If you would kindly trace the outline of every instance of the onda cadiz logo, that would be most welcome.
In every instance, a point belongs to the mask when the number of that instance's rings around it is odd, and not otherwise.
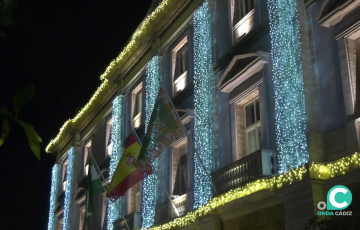
[[[341,185],[337,185],[337,186],[332,187],[329,191],[327,195],[327,203],[323,202],[325,201],[320,201],[317,205],[318,209],[322,211],[318,211],[318,215],[346,215],[350,216],[352,215],[352,211],[340,211],[346,208],[351,204],[352,200],[352,194],[350,190],[346,187]],[[332,211],[330,210],[337,210],[336,212]],[[326,208],[329,211],[325,211]]]

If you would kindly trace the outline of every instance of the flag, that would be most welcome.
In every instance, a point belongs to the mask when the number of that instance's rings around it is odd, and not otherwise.
[[[86,225],[88,225],[90,221],[90,217],[93,213],[94,209],[93,196],[104,191],[105,191],[101,181],[97,172],[94,165],[93,164],[91,156],[90,155],[88,172],[87,183],[87,194],[86,199],[87,197],[87,202],[86,209],[87,207],[86,214]]]
[[[137,167],[143,170],[157,158],[167,147],[173,143],[186,135],[179,120],[176,115],[176,111],[170,103],[162,87],[161,87],[155,103],[154,109],[152,113],[140,153],[138,158]]]
[[[127,190],[128,190],[137,183],[147,176],[152,174],[152,170],[151,165],[147,165],[145,170],[137,169],[135,164],[137,160],[140,150],[140,145],[137,140],[134,133],[132,133],[127,144],[116,169],[113,176],[108,188],[106,196],[115,200],[124,195]]]

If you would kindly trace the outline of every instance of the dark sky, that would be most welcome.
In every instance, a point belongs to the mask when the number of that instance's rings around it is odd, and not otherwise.
[[[10,137],[0,149],[0,215],[1,229],[47,229],[49,206],[51,171],[55,158],[45,152],[45,148],[49,141],[57,135],[59,129],[66,120],[74,117],[79,110],[85,105],[100,84],[100,76],[105,70],[108,65],[120,52],[132,34],[145,17],[152,0],[71,1],[60,1],[38,0],[34,1],[20,0],[14,12],[14,19],[17,25],[2,29],[8,34],[8,38],[0,38],[0,105],[12,109],[12,94],[18,89],[30,83],[35,83],[36,89],[35,99],[20,111],[20,118],[33,125],[43,140],[42,146],[41,163],[37,160],[30,150],[24,131],[17,124],[11,123]]]

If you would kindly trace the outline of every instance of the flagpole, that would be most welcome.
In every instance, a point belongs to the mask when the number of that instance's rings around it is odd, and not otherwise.
[[[170,197],[169,193],[164,185],[162,180],[160,178],[157,172],[157,171],[153,165],[152,163],[151,165],[153,170],[161,184],[161,186],[167,195],[168,198],[174,209],[174,210],[177,215],[177,216],[181,216],[180,215],[175,205]],[[135,130],[134,129],[132,125],[131,127],[133,132],[137,140],[141,147],[142,144],[139,137],[138,136]]]
[[[96,169],[98,172],[98,173],[102,179],[105,183],[105,187],[103,184],[102,182],[102,185],[105,190],[105,192],[108,188],[108,187],[107,183],[100,170],[96,162],[96,161],[93,156],[90,149],[89,148],[89,153],[92,160]],[[119,206],[114,199],[110,199],[114,204],[115,202],[116,207],[118,208],[119,212],[122,217],[122,218],[124,221],[128,230],[130,230],[130,228],[127,223],[126,218],[125,220],[124,216],[121,211]],[[91,168],[88,169],[91,170]]]
[[[217,190],[213,182],[211,177],[206,168],[200,156],[200,155],[197,150],[194,143],[190,137],[177,112],[175,107],[172,102],[172,101],[167,93],[167,92],[163,85],[160,78],[159,80],[160,86],[164,91],[165,95],[167,98],[169,102],[173,108],[176,116],[180,123],[189,141],[190,143],[191,141],[192,147],[193,147],[196,154],[204,170],[205,171],[208,178],[211,183],[215,193],[216,196],[218,194],[217,191]]]

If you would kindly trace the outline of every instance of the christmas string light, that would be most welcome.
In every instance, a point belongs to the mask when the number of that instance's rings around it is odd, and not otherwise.
[[[291,185],[296,182],[302,181],[304,176],[307,172],[306,166],[304,165],[303,165],[300,167],[289,170],[282,174],[275,176],[270,179],[270,190],[272,191],[283,188],[284,186]]]
[[[111,128],[111,142],[113,143],[113,147],[112,152],[110,156],[109,179],[110,183],[112,178],[120,160],[123,150],[123,141],[122,132],[123,124],[122,101],[122,95],[119,95],[114,99],[113,104],[112,116],[113,122]],[[113,230],[113,222],[120,218],[119,210],[116,204],[110,200],[109,201],[107,216],[107,230]],[[121,209],[122,202],[122,196],[116,202]]]
[[[72,199],[72,191],[74,167],[74,147],[71,147],[69,151],[68,152],[68,162],[66,174],[66,178],[65,197],[64,204],[63,223],[63,230],[70,230],[71,213]]]
[[[269,178],[263,178],[265,179],[260,179],[253,182],[247,183],[247,184],[231,190],[224,194],[213,198],[206,204],[193,211],[188,212],[185,216],[175,219],[167,223],[161,225],[148,228],[148,230],[162,230],[183,227],[195,223],[196,220],[208,214],[213,210],[218,207],[240,198],[247,196],[261,190],[268,189],[270,188],[269,183]]]
[[[107,77],[111,71],[115,66],[119,66],[122,60],[127,60],[129,56],[133,54],[135,49],[137,45],[141,43],[157,24],[162,17],[170,11],[171,7],[181,0],[163,0],[160,4],[151,14],[146,17],[139,27],[132,36],[130,41],[117,58],[110,63],[106,70],[101,76],[102,83],[91,98],[89,102],[84,106],[76,116],[76,117],[65,122],[61,128],[59,134],[48,144],[46,148],[46,152],[50,153],[52,147],[56,145],[70,128],[76,125],[76,123],[88,114],[97,103],[97,102],[107,90],[107,86],[109,86]]]
[[[276,137],[277,147],[279,154],[279,173],[281,174],[289,170],[300,166],[308,162],[309,158],[306,136],[306,119],[303,80],[301,66],[299,37],[296,1],[290,0],[269,0],[268,3],[270,30],[272,49],[272,65],[274,88],[275,97],[276,129]]]
[[[59,168],[57,164],[55,164],[52,169],[51,191],[50,196],[50,209],[49,213],[48,230],[52,230],[55,229],[55,224],[56,217],[54,214],[56,206],[57,197],[58,191],[58,173],[59,175],[58,170]]]
[[[145,130],[147,130],[152,112],[157,98],[160,86],[159,85],[159,60],[158,56],[154,56],[149,62],[146,67],[146,76],[145,97]],[[154,173],[143,179],[143,186],[142,209],[142,221],[143,219],[142,227],[147,228],[155,224],[155,212],[157,197],[158,184],[158,180],[157,175]],[[156,169],[158,166],[158,159],[156,159],[153,164]],[[154,143],[150,143],[150,145],[154,145]]]
[[[336,161],[329,163],[312,163],[310,166],[310,176],[313,178],[325,180],[344,175],[349,172],[359,169],[360,169],[359,153],[352,154],[354,155],[344,157]]]
[[[214,144],[213,135],[214,131],[213,124],[213,89],[214,85],[213,81],[212,64],[210,18],[209,7],[208,0],[194,12],[194,103],[195,123],[194,127],[195,147],[199,153],[206,168],[210,175],[213,164],[213,152]],[[193,208],[198,208],[198,207],[206,204],[212,197],[212,187],[208,177],[200,161],[196,155],[194,155],[195,170],[194,177],[194,203]]]

